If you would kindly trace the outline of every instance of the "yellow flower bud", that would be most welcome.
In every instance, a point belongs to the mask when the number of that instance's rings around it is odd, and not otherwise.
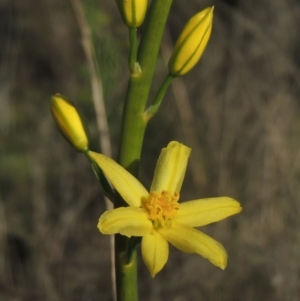
[[[82,151],[88,148],[88,140],[79,114],[77,110],[73,104],[63,96],[59,94],[57,94],[52,97],[51,102],[51,111],[56,122],[61,132],[64,136],[77,150]]]
[[[129,27],[137,28],[138,27],[143,23],[145,17],[148,4],[148,0],[116,0],[117,4],[118,7],[124,22]]]
[[[168,64],[169,73],[174,76],[183,76],[193,68],[199,60],[203,53],[209,40],[212,28],[213,12],[214,7],[210,7],[203,10],[195,15],[189,20],[178,39],[175,45],[174,50]]]

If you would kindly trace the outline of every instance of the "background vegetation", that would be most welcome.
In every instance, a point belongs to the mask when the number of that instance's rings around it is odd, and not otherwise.
[[[173,45],[185,22],[196,12],[210,5],[215,5],[215,19],[212,37],[205,54],[195,69],[182,79],[176,79],[169,91],[159,113],[151,122],[147,132],[142,161],[141,177],[146,186],[151,181],[155,162],[161,148],[174,139],[191,146],[193,150],[188,172],[182,191],[182,199],[227,195],[239,199],[244,209],[240,215],[202,229],[224,244],[229,254],[228,268],[223,272],[196,255],[187,255],[172,248],[170,258],[164,270],[152,280],[144,265],[140,264],[140,298],[145,301],[156,300],[257,301],[300,300],[300,87],[299,66],[300,41],[298,29],[300,25],[300,2],[296,0],[217,0],[192,0],[186,1],[174,0],[156,72],[152,95],[166,74],[166,62]],[[87,161],[82,155],[75,153],[59,134],[49,111],[50,96],[57,92],[67,95],[78,105],[88,126],[93,150],[99,150],[99,142],[85,57],[82,48],[80,34],[72,6],[68,0],[19,1],[11,0],[0,0],[0,301],[111,300],[109,238],[99,234],[96,227],[97,221],[105,206],[101,191]],[[121,113],[127,82],[127,64],[128,38],[114,1],[85,0],[84,5],[91,28],[103,83],[114,157],[117,155]]]

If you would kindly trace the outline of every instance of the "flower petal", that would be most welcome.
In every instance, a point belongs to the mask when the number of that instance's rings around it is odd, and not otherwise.
[[[228,197],[219,197],[215,198],[211,198],[189,201],[180,203],[180,208],[177,215],[174,217],[174,221],[192,227],[197,227],[206,225],[215,222],[219,221],[237,213],[241,212],[242,208],[240,205],[240,203],[233,199]]]
[[[141,201],[143,197],[148,197],[149,193],[139,181],[125,169],[120,165],[113,160],[101,154],[89,151],[89,157],[93,159],[97,164],[101,168],[105,175],[122,197],[130,206],[137,207],[141,206]]]
[[[203,233],[193,228],[188,226],[182,225],[173,221],[171,228],[161,228],[157,231],[168,241],[177,248],[185,252],[190,253],[196,253],[208,259],[212,263],[222,269],[225,269],[227,264],[227,255],[226,251],[222,245],[210,237]]]
[[[98,227],[101,233],[106,234],[114,234],[119,233],[128,237],[135,236],[142,236],[152,231],[154,227],[148,218],[148,214],[144,209],[132,207],[121,207],[116,209],[105,211],[101,216],[99,220]]]
[[[153,277],[163,268],[167,261],[169,253],[169,248],[168,243],[157,231],[153,231],[143,236],[141,248],[142,252],[143,259],[146,265],[149,270],[152,277]]]
[[[173,141],[168,144],[167,148],[163,148],[160,155],[156,165],[153,181],[150,190],[151,192],[154,191],[160,192],[164,190],[174,193],[176,192],[179,193],[181,188],[184,177],[185,176],[186,168],[191,149],[182,144],[175,141]]]

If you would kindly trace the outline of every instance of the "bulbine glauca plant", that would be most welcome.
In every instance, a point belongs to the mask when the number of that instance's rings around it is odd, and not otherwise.
[[[224,196],[186,201],[179,199],[191,149],[178,141],[172,141],[162,149],[155,168],[153,180],[148,190],[138,179],[139,165],[145,130],[149,122],[159,109],[167,89],[174,78],[188,73],[197,63],[205,50],[211,34],[213,19],[213,7],[207,8],[194,15],[187,23],[177,41],[168,64],[168,73],[153,101],[147,101],[164,28],[172,2],[172,0],[153,0],[148,10],[148,0],[115,0],[123,20],[129,31],[130,46],[128,63],[130,72],[128,88],[124,96],[125,100],[118,161],[116,161],[102,154],[90,150],[87,136],[79,114],[73,103],[60,94],[53,95],[51,103],[51,111],[59,129],[63,135],[76,150],[85,154],[92,164],[94,170],[106,194],[114,205],[114,209],[99,213],[98,229],[102,234],[115,235],[116,281],[117,301],[138,301],[137,286],[137,248],[140,244],[142,257],[152,277],[161,271],[167,262],[169,255],[169,243],[184,252],[199,254],[221,269],[225,269],[227,264],[227,253],[222,245],[196,228],[221,220],[238,213],[242,210],[239,202],[229,197]],[[145,21],[143,34],[138,45],[137,28]]]

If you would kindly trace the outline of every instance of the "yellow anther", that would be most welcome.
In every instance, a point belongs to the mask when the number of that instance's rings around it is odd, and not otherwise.
[[[167,191],[158,192],[154,191],[150,193],[149,197],[143,200],[143,205],[145,209],[149,212],[149,218],[153,223],[155,227],[164,226],[168,226],[171,219],[177,214],[179,207],[179,202],[178,204],[179,197],[179,193],[171,193]]]

